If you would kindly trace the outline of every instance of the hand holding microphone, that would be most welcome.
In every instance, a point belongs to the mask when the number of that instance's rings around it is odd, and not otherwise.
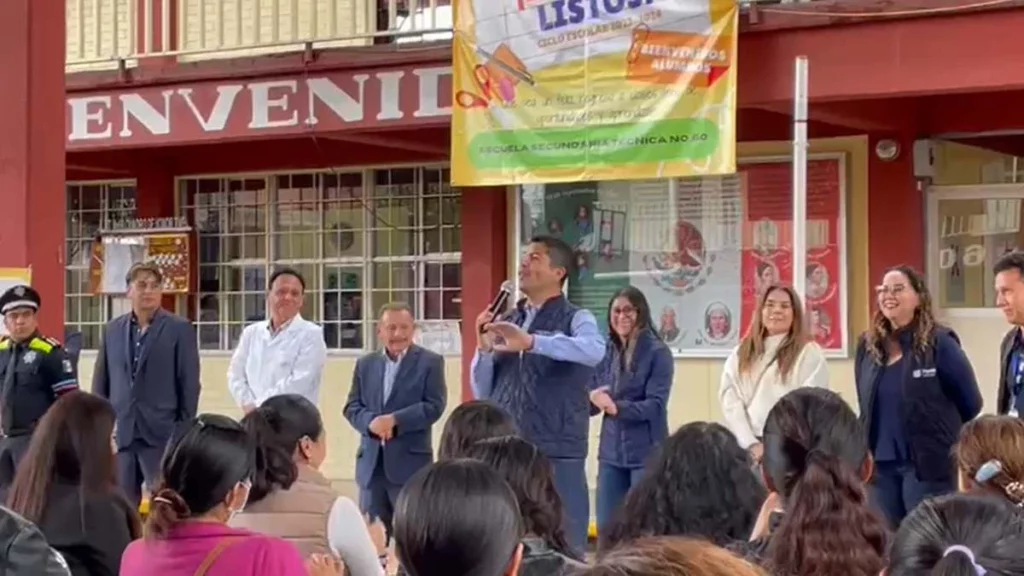
[[[511,281],[506,280],[502,284],[499,291],[486,310],[479,315],[476,320],[476,325],[478,337],[478,347],[481,351],[490,352],[493,348],[493,338],[487,332],[488,326],[494,322],[499,317],[506,307],[514,289],[514,286]]]

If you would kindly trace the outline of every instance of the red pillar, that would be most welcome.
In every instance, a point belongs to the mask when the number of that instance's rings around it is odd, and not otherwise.
[[[869,183],[868,198],[869,231],[867,239],[869,248],[869,289],[879,284],[886,268],[902,264],[909,264],[921,272],[925,273],[925,259],[926,231],[924,194],[918,187],[913,171],[913,138],[893,135],[872,135],[869,140],[868,179]],[[899,142],[901,150],[899,157],[889,162],[879,160],[874,151],[879,139],[890,138]],[[872,290],[869,300],[873,310],[875,298]]]
[[[40,328],[43,333],[61,339],[64,333],[64,300],[65,224],[66,214],[64,121],[54,121],[64,117],[65,1],[3,0],[3,16],[0,20],[0,69],[4,77],[0,87],[0,205],[0,267],[32,267],[32,285],[39,290],[43,302]]]
[[[173,174],[162,166],[154,165],[142,165],[136,173],[136,198],[137,218],[167,218],[175,216],[175,183]],[[171,295],[164,295],[162,304],[164,308],[171,311],[175,311],[175,297]],[[193,274],[198,272],[193,270]]]
[[[486,188],[462,188],[462,319],[462,395],[464,401],[471,398],[470,377],[470,364],[476,348],[475,319],[489,305],[507,274],[507,197],[505,187]]]

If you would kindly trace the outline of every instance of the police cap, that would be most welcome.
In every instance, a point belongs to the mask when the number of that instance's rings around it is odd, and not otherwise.
[[[0,314],[5,314],[15,309],[22,308],[29,308],[36,312],[40,308],[41,302],[41,298],[38,292],[30,286],[24,285],[16,285],[4,292],[0,297]]]

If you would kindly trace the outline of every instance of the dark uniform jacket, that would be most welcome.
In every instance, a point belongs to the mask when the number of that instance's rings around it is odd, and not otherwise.
[[[0,340],[0,431],[6,436],[21,436],[31,434],[35,426],[60,394],[79,388],[73,364],[66,356],[58,341],[37,334],[25,341],[18,342],[6,337]]]
[[[0,506],[0,576],[71,576],[66,561],[48,545],[46,540],[37,527],[7,508]]]

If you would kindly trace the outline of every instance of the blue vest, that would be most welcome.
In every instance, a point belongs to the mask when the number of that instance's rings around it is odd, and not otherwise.
[[[513,415],[524,438],[533,443],[549,458],[581,459],[587,456],[589,424],[588,386],[594,374],[594,369],[580,364],[554,360],[535,353],[496,353],[494,365],[494,385],[491,400]],[[547,301],[536,314],[528,329],[530,334],[571,334],[571,322],[578,309],[561,296]],[[506,318],[521,327],[526,319],[525,304],[521,303]]]

